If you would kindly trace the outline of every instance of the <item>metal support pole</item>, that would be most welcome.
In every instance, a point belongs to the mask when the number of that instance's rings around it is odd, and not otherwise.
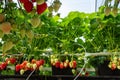
[[[97,0],[95,0],[95,12],[97,12]]]

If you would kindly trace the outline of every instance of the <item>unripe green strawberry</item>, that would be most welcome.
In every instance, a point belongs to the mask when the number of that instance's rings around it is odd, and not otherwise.
[[[108,67],[111,68],[111,63],[110,64],[109,62]]]
[[[65,62],[64,61],[64,66],[66,69],[69,65],[69,63]]]
[[[29,39],[33,39],[34,35],[33,31],[32,30],[28,30],[26,33],[26,34]]]
[[[3,22],[5,19],[5,15],[4,14],[0,14],[0,22]]]
[[[117,60],[118,58],[116,56],[112,59],[114,60]]]
[[[33,63],[30,63],[30,68],[33,68]]]
[[[4,53],[12,48],[14,45],[12,41],[8,41],[4,43],[2,47],[2,49],[3,53]]]
[[[52,60],[53,59],[56,57],[53,55],[50,56]]]
[[[30,21],[32,26],[34,27],[32,28],[37,28],[41,22],[41,21],[39,17],[33,17]]]
[[[31,64],[29,62],[25,65],[29,68],[31,67]]]
[[[25,32],[26,32],[23,28],[21,31],[20,29],[20,34],[23,39],[25,36]]]
[[[53,15],[53,13],[51,11],[48,15],[48,17],[52,17]]]
[[[111,8],[109,7],[105,7],[105,11],[104,11],[106,16],[110,16],[109,15],[111,11]]]
[[[44,3],[46,1],[44,0],[36,0],[37,4],[39,5]]]
[[[54,58],[55,62],[59,61],[56,57],[55,60]]]
[[[120,69],[120,65],[116,67],[118,68],[119,69]]]
[[[71,60],[69,63],[69,67],[72,68],[73,66],[73,64]]]
[[[116,17],[118,13],[118,8],[113,8],[112,11],[114,17]]]
[[[68,53],[69,52],[65,52],[63,53],[67,55]]]
[[[49,12],[53,12],[53,6],[51,4],[48,8]]]
[[[35,10],[34,7],[30,13],[31,16],[34,16],[36,13],[36,8]]]
[[[16,31],[17,29],[17,24],[12,24],[11,26],[13,31]]]
[[[51,59],[51,64],[55,63],[54,62],[54,59]]]
[[[111,61],[114,63],[115,63],[119,62],[116,60]]]
[[[61,6],[62,3],[59,1],[54,1],[53,7],[55,12],[57,12]]]
[[[34,62],[33,67],[34,71],[37,67],[37,66]]]
[[[39,65],[39,70],[42,71],[43,69],[43,65],[41,65],[40,67]]]
[[[74,69],[72,69],[72,73],[75,74],[76,72],[76,70]]]
[[[1,39],[4,35],[4,34],[0,29],[0,37]]]
[[[24,69],[21,69],[20,72],[21,75],[23,75],[25,71]]]
[[[69,60],[67,59],[64,61],[67,63],[69,63]]]

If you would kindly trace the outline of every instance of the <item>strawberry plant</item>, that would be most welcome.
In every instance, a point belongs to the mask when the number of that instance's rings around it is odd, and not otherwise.
[[[101,52],[105,50],[112,52],[117,51],[119,51],[120,44],[118,35],[119,36],[120,35],[119,30],[120,17],[119,12],[119,0],[114,0],[113,6],[112,4],[112,0],[105,0],[105,5],[101,6],[98,12],[90,13],[85,13],[76,11],[72,12],[71,12],[64,18],[60,18],[60,14],[57,13],[59,10],[62,4],[59,0],[53,0],[48,6],[48,3],[50,3],[45,0],[17,0],[17,2],[15,2],[11,0],[1,0],[0,3],[0,36],[1,40],[0,45],[1,54],[4,56],[11,54],[20,54],[24,55],[16,62],[18,63],[15,68],[16,68],[16,72],[23,74],[29,70],[31,71],[40,69],[41,71],[42,65],[41,67],[39,66],[43,63],[42,62],[38,60],[42,57],[48,63],[44,66],[50,67],[51,65],[55,68],[62,70],[67,68],[71,68],[70,69],[71,72],[76,73],[76,69],[77,67],[81,67],[85,64],[83,59],[86,51],[87,52],[93,53],[97,52]],[[99,57],[94,57],[90,58],[90,62],[89,63],[94,65],[100,63],[106,59],[111,59],[111,61],[115,58],[107,57],[101,57],[97,56]],[[110,67],[115,70],[117,63],[113,64],[113,62],[110,62],[109,68]],[[0,69],[4,69],[6,68],[6,63],[5,65],[4,62],[0,64],[1,65]],[[10,59],[6,62],[11,64],[15,62],[15,59]],[[79,55],[77,54],[81,55],[76,57],[70,55]],[[53,56],[55,55],[65,55],[63,56]],[[57,15],[53,15],[54,11]],[[52,55],[52,58],[50,58],[50,55]],[[32,59],[31,61],[31,56],[33,57]],[[88,75],[87,72],[86,75]]]
[[[90,25],[89,26],[89,31],[85,36],[84,34],[85,41],[86,39],[85,43],[85,47],[87,51],[87,52],[94,53],[104,52],[105,53],[109,52],[111,54],[106,56],[105,55],[95,56],[88,57],[90,58],[89,63],[90,64],[95,68],[99,66],[106,61],[110,61],[110,63],[109,67],[110,67],[115,70],[116,68],[117,63],[113,63],[114,57],[119,54],[115,54],[118,52],[119,52],[120,45],[119,42],[119,38],[116,36],[120,35],[118,29],[119,31],[119,24],[120,22],[118,21],[120,16],[119,13],[118,11],[117,13],[117,9],[119,9],[119,0],[113,0],[116,2],[112,3],[115,5],[110,5],[112,0],[106,0],[104,5],[100,7],[98,12],[90,14],[92,16],[89,16]],[[116,6],[116,10],[114,14],[112,11],[112,9],[113,11]]]

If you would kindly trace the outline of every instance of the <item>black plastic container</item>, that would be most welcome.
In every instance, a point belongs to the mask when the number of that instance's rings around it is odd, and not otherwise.
[[[72,68],[67,67],[69,68],[62,68],[64,69],[57,68],[54,66],[52,66],[52,75],[73,75],[72,70]]]
[[[106,61],[108,60],[105,61],[99,65],[96,69],[96,74],[99,76],[120,76],[120,70],[118,69],[112,70],[112,69],[108,67],[108,65],[110,61]]]

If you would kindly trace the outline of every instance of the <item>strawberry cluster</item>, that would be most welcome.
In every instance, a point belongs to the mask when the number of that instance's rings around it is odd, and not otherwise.
[[[33,59],[29,62],[30,61],[24,61],[20,64],[17,64],[15,67],[16,72],[20,72],[20,73],[22,76],[25,72],[26,71],[41,70],[42,69],[45,62],[43,59],[37,60]]]
[[[112,58],[108,65],[110,69],[111,68],[112,70],[119,69],[120,69],[120,58],[115,56],[113,59]]]
[[[56,66],[54,67],[62,69],[65,68],[76,68],[77,66],[77,62],[75,60],[69,61],[70,60],[65,60],[64,62],[57,59],[51,59],[51,62],[52,66]]]
[[[15,64],[16,63],[16,59],[14,58],[7,58],[5,61],[0,63],[0,70],[2,70],[6,69],[9,64]]]
[[[33,12],[32,11],[34,7],[34,3],[36,2],[36,7],[35,5],[37,13],[38,14],[42,14],[47,8],[47,4],[44,0],[40,1],[42,0],[19,0],[21,4],[22,2],[23,6],[27,13]]]

